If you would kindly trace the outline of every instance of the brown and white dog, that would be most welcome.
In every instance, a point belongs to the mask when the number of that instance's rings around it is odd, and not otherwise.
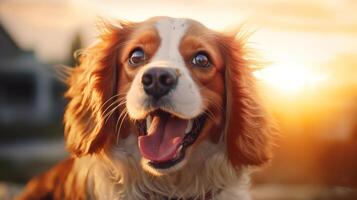
[[[176,199],[250,199],[248,191],[250,168],[264,164],[269,160],[269,146],[270,134],[268,121],[256,96],[250,64],[246,58],[245,42],[232,35],[212,31],[194,20],[165,17],[155,17],[143,22],[137,23],[122,22],[117,25],[107,24],[98,41],[90,47],[81,52],[79,66],[73,69],[67,81],[69,85],[66,95],[70,100],[64,116],[66,146],[73,156],[42,175],[30,181],[19,199],[117,199],[121,200]]]

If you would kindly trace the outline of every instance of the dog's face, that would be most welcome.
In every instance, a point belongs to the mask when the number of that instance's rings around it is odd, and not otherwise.
[[[156,17],[140,23],[125,24],[120,27],[112,27],[99,43],[87,51],[89,55],[83,56],[81,64],[69,79],[70,88],[66,95],[72,98],[65,115],[67,147],[78,156],[96,152],[107,146],[113,145],[113,138],[117,138],[114,131],[124,123],[124,127],[119,133],[123,140],[130,134],[135,134],[143,168],[154,174],[164,174],[179,170],[192,159],[192,155],[204,140],[214,144],[225,142],[227,156],[233,166],[262,164],[268,159],[266,147],[268,138],[265,118],[255,98],[248,64],[244,59],[242,44],[236,41],[234,37],[221,34],[211,30],[194,20],[163,17]],[[71,120],[75,120],[77,124],[73,125]],[[225,141],[219,140],[224,137]],[[204,154],[208,152],[198,152]]]
[[[217,45],[212,36],[214,33],[196,22],[184,19],[164,18],[155,18],[140,25],[138,29],[134,30],[120,58],[120,62],[128,79],[123,83],[119,82],[119,86],[130,84],[126,92],[126,107],[129,117],[136,121],[135,126],[139,129],[138,145],[142,158],[142,165],[149,170],[164,173],[179,169],[190,158],[190,151],[199,138],[209,137],[209,131],[204,131],[205,127],[210,127],[211,130],[221,122],[222,112],[218,108],[223,107],[224,87],[222,59]],[[208,115],[212,119],[207,119]]]

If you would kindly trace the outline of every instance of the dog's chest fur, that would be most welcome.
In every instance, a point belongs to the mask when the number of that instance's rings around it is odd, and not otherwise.
[[[211,143],[203,143],[198,147],[208,153],[216,152],[209,156],[201,154],[194,155],[193,162],[187,163],[187,166],[179,172],[174,174],[159,176],[154,176],[145,171],[141,168],[139,153],[136,146],[130,146],[135,137],[129,137],[127,141],[111,151],[112,152],[98,156],[89,156],[77,159],[75,162],[74,168],[78,175],[78,178],[87,180],[87,193],[89,199],[111,200],[115,199],[119,200],[140,199],[160,200],[171,199],[201,199],[208,194],[213,196],[208,199],[222,199],[226,200],[233,199],[246,200],[250,199],[249,192],[249,169],[241,169],[239,173],[232,167],[226,159],[224,152],[217,146],[215,150],[208,150],[213,147]]]

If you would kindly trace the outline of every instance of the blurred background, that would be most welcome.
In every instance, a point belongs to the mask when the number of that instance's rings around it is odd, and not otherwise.
[[[62,117],[66,101],[62,97],[66,87],[56,77],[53,67],[58,64],[74,65],[73,54],[75,50],[85,47],[94,40],[96,35],[95,22],[100,17],[113,19],[118,18],[137,21],[153,16],[162,15],[193,18],[216,30],[230,29],[243,24],[247,32],[253,32],[248,44],[257,51],[258,57],[266,62],[267,66],[254,72],[258,82],[260,92],[268,109],[279,125],[281,137],[277,140],[272,163],[254,175],[252,191],[256,200],[357,200],[357,0],[298,0],[294,1],[272,0],[268,1],[250,0],[185,0],[181,1],[147,0],[118,1],[114,0],[0,0],[0,199],[11,199],[32,176],[47,169],[59,160],[67,156],[64,146],[63,137]]]

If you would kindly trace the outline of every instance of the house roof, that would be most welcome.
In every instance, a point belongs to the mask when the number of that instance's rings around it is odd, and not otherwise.
[[[0,22],[0,57],[16,56],[17,55],[24,52],[16,43],[7,31],[6,31],[4,27]]]

